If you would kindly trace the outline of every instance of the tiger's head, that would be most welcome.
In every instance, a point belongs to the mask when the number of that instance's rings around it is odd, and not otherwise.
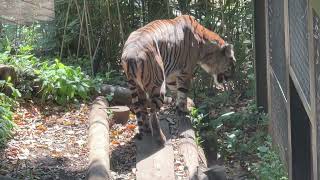
[[[235,66],[236,58],[235,60],[233,45],[229,44],[225,44],[221,46],[214,42],[207,42],[204,46],[203,51],[202,49],[199,65],[208,73],[212,76],[214,77],[215,83],[221,83],[230,79],[233,77],[235,70]]]

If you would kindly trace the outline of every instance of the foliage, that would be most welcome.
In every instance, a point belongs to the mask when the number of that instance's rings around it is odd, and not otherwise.
[[[126,86],[126,79],[123,73],[121,73],[113,68],[112,67],[112,66],[109,62],[107,65],[106,72],[104,73],[98,73],[95,79],[100,79],[101,81],[102,82],[106,84],[111,84],[115,85]]]
[[[3,39],[0,43],[0,52],[2,52],[9,47],[14,51],[20,50],[21,53],[21,48],[27,48],[35,53],[39,53],[54,49],[56,46],[54,38],[52,36],[55,30],[52,25],[41,23],[34,22],[36,23],[29,25],[3,24],[2,29]]]
[[[10,134],[11,129],[15,126],[14,125],[12,121],[12,117],[13,113],[11,111],[11,101],[4,93],[0,93],[0,143],[6,142],[5,141],[5,140]]]
[[[48,63],[44,63],[41,67],[36,73],[38,75],[38,79],[42,84],[41,90],[43,99],[49,99],[53,98],[57,102],[60,104],[64,104],[69,101],[77,97],[84,99],[88,98],[88,93],[90,89],[90,79],[86,75],[82,73],[80,67],[76,68],[70,67],[71,66],[66,66],[60,62],[56,59],[54,64],[49,65]]]
[[[208,124],[205,121],[206,116],[207,118],[207,114],[203,115],[205,114],[201,113],[201,110],[194,107],[190,110],[188,117],[190,118],[190,119],[195,129],[199,130]],[[199,131],[196,131],[196,143],[199,145],[201,145],[202,141],[201,136],[199,133]]]
[[[53,99],[60,104],[64,104],[76,98],[87,99],[91,87],[95,85],[92,80],[81,71],[80,67],[76,68],[71,66],[67,66],[63,64],[56,59],[54,62],[46,60],[41,60],[33,55],[31,51],[33,49],[28,46],[21,46],[15,54],[11,54],[10,51],[6,51],[0,54],[0,63],[13,65],[18,72],[19,80],[17,87],[24,95],[26,97],[33,95],[41,94],[43,100]]]
[[[244,164],[243,168],[247,169],[255,177],[259,179],[286,179],[286,174],[284,166],[276,152],[272,147],[271,139],[268,135],[267,129],[268,119],[265,114],[259,112],[254,102],[251,103],[239,111],[233,111],[227,110],[219,116],[211,117],[207,114],[208,110],[204,104],[197,109],[195,108],[190,111],[190,116],[194,125],[197,130],[197,140],[199,144],[202,144],[205,140],[210,139],[210,146],[215,148],[221,158],[227,162],[240,161]]]
[[[12,112],[12,107],[17,103],[13,100],[21,96],[20,92],[16,89],[14,88],[10,82],[5,82],[7,81],[0,80],[0,146],[2,146],[5,141],[10,135],[11,130],[14,128],[14,124],[12,120],[13,113]],[[6,95],[7,94],[2,93],[7,87],[11,89],[13,99]]]
[[[252,167],[252,171],[256,174],[259,179],[264,180],[275,179],[284,180],[288,180],[287,174],[286,174],[284,165],[282,163],[278,154],[276,154],[272,147],[271,139],[269,136],[268,139],[265,144],[257,148],[258,152],[257,154],[261,161],[257,163],[253,163]]]

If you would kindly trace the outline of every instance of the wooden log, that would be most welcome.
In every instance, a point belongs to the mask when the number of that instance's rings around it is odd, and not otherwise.
[[[104,97],[97,97],[93,103],[89,116],[89,125],[90,123],[89,132],[88,142],[89,148],[89,165],[87,173],[87,180],[101,180],[110,179],[110,170],[109,147],[109,127],[107,119],[108,118],[107,111],[108,104]]]
[[[193,128],[192,124],[189,118],[180,118],[179,120],[178,127],[180,140],[179,141],[180,143],[178,148],[180,153],[182,154],[185,162],[188,169],[189,175],[189,179],[194,180],[212,180],[210,179],[219,180],[226,180],[227,178],[226,171],[225,167],[213,164],[214,162],[211,157],[208,162],[207,157],[203,149],[196,144],[196,139],[195,132]],[[194,105],[192,99],[188,98],[188,103],[187,103],[189,111]],[[207,140],[211,140],[212,136]]]
[[[105,96],[106,95],[113,94],[113,99],[109,102],[114,105],[123,105],[130,106],[131,104],[131,93],[129,89],[124,87],[118,86],[116,86],[105,84],[101,86],[101,92],[97,94]],[[170,97],[165,97],[164,102],[164,103],[168,104],[172,102],[172,98]]]
[[[101,86],[101,95],[106,95],[113,94],[113,97],[110,103],[114,104],[115,105],[130,105],[131,103],[131,93],[129,89],[127,88],[105,84]]]
[[[111,117],[112,121],[108,124],[110,125],[114,123],[125,125],[123,124],[127,123],[128,119],[129,119],[130,109],[126,106],[112,106],[108,108],[106,108],[113,112],[112,113]]]
[[[156,137],[153,137],[149,134],[144,135],[142,140],[136,140],[135,142],[137,149],[137,166],[136,164],[137,170],[136,179],[139,180],[163,180],[161,179],[168,180],[175,180],[174,171],[174,156],[172,144],[170,139],[170,135],[169,128],[167,121],[162,120],[160,123],[163,131],[166,136],[167,141],[164,147],[161,147],[156,140]]]
[[[179,148],[178,146],[179,151],[183,156],[185,162],[188,169],[189,174],[189,178],[193,180],[198,180],[198,174],[199,160],[198,147],[195,141],[196,137],[195,138],[195,133],[192,127],[192,125],[190,119],[186,118],[181,118],[179,121],[179,138],[180,136],[179,144]]]

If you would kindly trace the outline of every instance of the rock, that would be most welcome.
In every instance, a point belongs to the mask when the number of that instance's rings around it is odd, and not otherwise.
[[[10,78],[10,82],[14,85],[16,84],[17,78],[16,72],[14,68],[14,67],[6,65],[1,65],[0,63],[0,80],[4,80],[8,81]],[[0,93],[1,91],[3,92],[7,95],[10,96],[12,93],[12,89],[10,87],[6,86],[2,88],[0,86]]]
[[[6,82],[9,78],[10,76],[11,80],[11,83],[15,84],[17,79],[17,75],[15,70],[14,67],[8,65],[4,65],[0,64],[0,80],[6,80]]]

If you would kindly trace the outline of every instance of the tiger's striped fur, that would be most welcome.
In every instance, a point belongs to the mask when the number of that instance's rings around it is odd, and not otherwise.
[[[220,36],[200,25],[192,16],[183,15],[174,19],[162,20],[156,20],[137,30],[131,33],[124,46],[121,62],[129,83],[129,87],[132,93],[132,98],[133,110],[136,114],[139,131],[139,138],[141,138],[145,130],[144,127],[148,128],[147,120],[148,116],[147,108],[150,107],[151,111],[151,120],[149,126],[154,126],[157,134],[161,143],[165,143],[165,137],[161,130],[158,118],[157,113],[162,105],[166,91],[166,86],[171,90],[176,92],[176,104],[178,112],[186,112],[187,94],[191,80],[193,71],[198,64],[206,71],[213,76],[216,83],[222,79],[230,77],[233,73],[235,60],[232,45],[227,44]]]

